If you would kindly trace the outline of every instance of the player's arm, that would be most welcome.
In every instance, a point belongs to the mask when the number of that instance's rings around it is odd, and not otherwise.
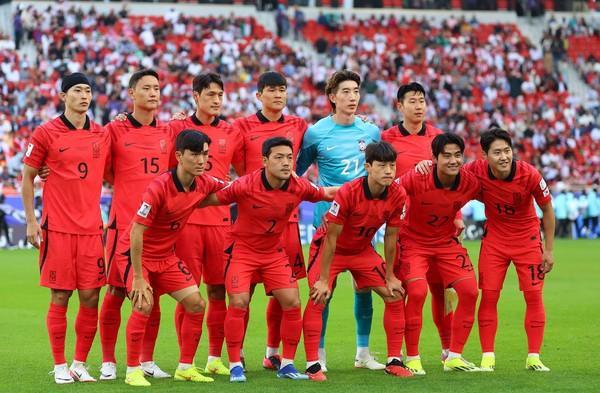
[[[330,222],[328,225],[321,256],[320,277],[319,279],[310,290],[310,296],[315,303],[320,303],[325,304],[329,298],[331,294],[329,287],[330,268],[334,255],[338,238],[343,229],[343,225]]]
[[[26,234],[28,242],[36,248],[39,248],[42,237],[42,231],[35,215],[34,202],[34,180],[38,173],[38,169],[37,169],[24,163],[22,186],[22,199],[26,217]]]
[[[544,236],[545,240],[545,245],[542,259],[543,263],[544,273],[548,273],[552,270],[554,263],[553,252],[553,248],[555,228],[555,217],[552,203],[551,201],[546,204],[540,207],[543,214],[542,219]]]
[[[310,130],[305,133],[305,134],[301,148],[299,152],[296,164],[296,171],[299,176],[302,176],[306,171],[316,160],[318,152],[317,145],[316,143],[310,143]]]
[[[198,204],[198,207],[201,208],[209,206],[213,206],[222,205],[222,204],[217,197],[215,193],[211,193],[213,194],[208,195],[205,199]]]
[[[396,248],[399,230],[399,227],[390,226],[386,226],[384,237],[384,253],[386,265],[386,285],[391,297],[395,297],[398,294],[403,297],[404,295],[404,289],[400,280],[394,275],[394,265],[396,258]]]
[[[144,302],[152,306],[153,298],[152,293],[153,291],[152,287],[147,283],[143,276],[142,261],[141,257],[143,248],[143,235],[148,227],[137,222],[134,222],[131,229],[130,236],[130,245],[131,261],[133,272],[133,280],[131,293],[129,294],[132,302],[132,307],[135,308],[141,309]]]
[[[339,190],[340,186],[337,186],[333,187],[323,187],[324,193],[324,199],[322,200],[329,201],[333,201],[338,190]]]

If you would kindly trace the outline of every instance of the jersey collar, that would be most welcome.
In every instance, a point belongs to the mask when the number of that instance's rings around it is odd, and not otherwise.
[[[60,118],[64,125],[70,130],[77,130],[77,129],[68,119],[65,115],[66,114],[61,114]],[[90,130],[90,121],[88,116],[86,114],[86,119],[84,124],[83,127],[84,130]]]
[[[177,168],[175,168],[170,171],[171,173],[174,184],[178,192],[185,192],[185,190],[183,186],[177,176],[176,169]],[[196,180],[195,178],[190,186],[190,191],[195,191],[196,187]]]
[[[514,179],[516,172],[517,167],[516,160],[513,159],[513,161],[511,165],[511,170],[507,178],[501,180],[508,182],[512,181]],[[498,180],[494,175],[488,163],[488,175],[489,179],[494,180]]]
[[[261,180],[263,185],[267,191],[273,191],[274,189],[269,183],[266,176],[265,169],[261,169]],[[287,191],[289,187],[290,182],[289,178],[283,185],[280,189],[280,190],[285,191]]]
[[[398,129],[401,135],[404,136],[408,136],[413,135],[404,127],[403,122],[400,122],[398,125]],[[421,130],[415,135],[421,136],[424,136],[426,132],[426,123],[424,122],[423,121],[422,126]]]
[[[433,175],[435,187],[439,189],[443,189],[444,187],[438,177],[437,172],[437,167],[435,164],[433,167]],[[461,178],[460,171],[456,176],[455,180],[450,189],[450,191],[456,191],[458,188],[460,184],[460,176]]]
[[[368,185],[368,176],[364,176],[362,181],[363,189],[365,196],[368,200],[372,200],[375,199],[372,194]],[[387,198],[389,187],[386,187],[385,189],[379,197],[378,199],[383,200]]]
[[[270,120],[264,116],[264,115],[259,109],[256,114],[257,117],[261,123],[266,123],[270,122]],[[283,123],[285,122],[285,118],[283,114],[282,114],[280,118],[276,122]]]
[[[195,125],[202,126],[204,125],[196,115],[196,113],[194,113],[190,116],[192,121]],[[217,127],[219,123],[219,119],[216,115],[215,118],[210,124],[210,126],[215,127]]]
[[[143,127],[143,123],[142,125],[138,120],[133,117],[131,113],[129,113],[128,112],[127,117],[130,122],[135,128],[139,128]],[[154,127],[158,126],[157,125],[156,117],[155,119],[154,117],[152,121],[149,125],[149,126]]]

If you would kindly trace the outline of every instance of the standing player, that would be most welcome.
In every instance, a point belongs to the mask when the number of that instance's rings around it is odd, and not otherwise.
[[[243,139],[245,163],[245,172],[250,173],[263,167],[262,156],[262,146],[265,140],[275,137],[283,137],[292,141],[294,159],[295,161],[308,125],[303,119],[292,115],[284,115],[283,112],[287,104],[287,82],[283,75],[276,72],[266,72],[258,77],[256,98],[261,102],[262,108],[254,115],[239,119],[233,123],[234,130],[240,132]],[[263,364],[263,368],[276,370],[280,367],[281,358],[278,352],[281,339],[279,332],[283,313],[279,302],[271,296],[266,311],[267,331],[267,346]],[[290,217],[290,222],[282,234],[286,253],[290,260],[296,279],[306,278],[306,273],[303,254],[298,225],[299,215],[298,209],[295,209]]]
[[[402,366],[401,351],[404,332],[404,304],[402,283],[394,276],[394,267],[399,226],[406,196],[404,189],[394,180],[395,176],[396,154],[392,146],[385,142],[368,144],[365,152],[367,176],[359,178],[342,186],[338,192],[325,218],[326,222],[318,231],[312,242],[310,263],[308,269],[311,298],[307,303],[304,315],[304,339],[307,361],[307,374],[311,380],[326,381],[319,362],[318,349],[322,324],[322,313],[326,303],[332,292],[337,275],[346,270],[350,270],[358,289],[369,288],[378,293],[385,301],[384,328],[386,333],[388,354],[386,373],[401,377],[409,377],[413,374]],[[373,236],[384,223],[386,224],[385,239],[385,262],[383,262],[371,244]]]
[[[325,199],[332,200],[337,188],[321,188],[313,185],[304,179],[292,176],[293,160],[293,145],[291,141],[281,137],[275,137],[264,141],[262,152],[264,167],[238,179],[228,187],[210,197],[205,203],[227,205],[237,201],[238,207],[238,217],[232,229],[232,243],[227,249],[228,258],[225,271],[225,280],[229,301],[225,325],[225,334],[229,357],[231,382],[246,382],[240,355],[241,346],[245,332],[245,319],[249,302],[251,285],[256,275],[265,286],[265,291],[280,302],[283,313],[280,332],[283,344],[281,366],[277,373],[277,377],[297,380],[308,379],[306,375],[298,373],[293,363],[302,328],[302,320],[297,282],[283,244],[282,234],[288,224],[289,217],[302,200],[317,201]]]
[[[208,301],[207,322],[209,345],[208,360],[204,372],[229,375],[229,369],[221,362],[221,353],[224,340],[224,323],[226,312],[224,276],[223,270],[225,259],[223,254],[225,237],[229,232],[231,224],[230,210],[228,206],[217,206],[196,210],[191,216],[187,224],[183,229],[176,243],[176,256],[185,261],[198,286],[202,278],[206,285]],[[243,165],[242,139],[238,131],[234,131],[229,123],[219,119],[224,93],[224,85],[219,75],[212,73],[198,75],[193,81],[193,97],[196,104],[196,112],[183,120],[173,120],[168,124],[174,138],[184,129],[200,130],[214,142],[205,169],[208,174],[223,180],[228,178],[231,163],[239,174]],[[175,311],[175,325],[178,337],[181,338],[181,325],[186,311],[180,302]],[[172,153],[171,160],[176,159]]]
[[[414,171],[409,172],[399,179],[410,200],[410,206],[406,214],[406,224],[401,228],[400,241],[400,257],[399,274],[405,285],[408,298],[406,305],[406,319],[415,321],[415,340],[410,346],[407,341],[407,355],[413,357],[419,356],[418,341],[422,324],[422,309],[427,293],[427,273],[431,266],[435,266],[440,275],[445,288],[451,287],[456,290],[458,297],[458,305],[453,319],[449,352],[444,364],[444,370],[471,371],[478,371],[477,367],[462,358],[462,351],[472,328],[478,291],[474,271],[467,252],[456,236],[456,229],[453,221],[456,215],[465,204],[480,194],[480,183],[474,175],[461,169],[463,163],[464,141],[455,134],[444,133],[435,137],[431,147],[435,164],[430,174],[424,176]]]
[[[396,176],[399,177],[410,171],[414,170],[415,165],[423,160],[429,160],[431,156],[431,143],[434,137],[443,132],[424,121],[427,106],[425,89],[419,83],[414,82],[399,87],[397,94],[397,109],[403,114],[403,120],[396,126],[382,132],[381,136],[382,140],[389,142],[398,153],[396,164]],[[440,276],[433,264],[428,271],[427,280],[432,296],[432,310],[433,318],[438,330],[442,346],[442,360],[446,358],[450,342],[450,337],[453,311],[451,306],[447,310],[444,296],[445,290]],[[418,337],[419,320],[407,319],[406,324],[406,346],[413,345]],[[406,366],[416,375],[425,375],[420,358],[409,356],[406,360]],[[464,227],[464,223],[459,218],[457,227]],[[407,210],[410,205],[407,201]]]
[[[125,383],[134,386],[151,386],[144,376],[139,361],[146,329],[154,303],[158,301],[161,294],[168,294],[184,307],[184,314],[181,326],[179,346],[180,350],[180,359],[175,375],[176,381],[213,382],[213,379],[202,375],[194,365],[193,361],[201,335],[205,304],[186,264],[175,255],[175,242],[193,211],[206,196],[221,189],[226,183],[211,176],[203,175],[204,168],[208,160],[208,151],[210,140],[205,134],[192,130],[182,132],[176,139],[177,168],[160,175],[149,184],[141,199],[141,205],[124,235],[119,239],[115,261],[132,303],[132,312],[126,328],[127,354],[127,371]]]
[[[130,77],[128,93],[133,103],[133,112],[127,115],[126,121],[114,121],[106,126],[111,138],[112,146],[111,173],[114,180],[114,189],[106,245],[108,288],[104,298],[100,315],[100,332],[103,356],[100,379],[107,380],[117,379],[116,368],[115,347],[121,319],[121,307],[126,295],[126,289],[113,264],[118,239],[129,225],[139,205],[140,199],[146,187],[154,178],[168,169],[172,140],[167,126],[158,123],[155,117],[160,101],[160,92],[159,77],[156,71],[145,69],[135,73]],[[160,310],[158,300],[151,314],[144,339],[143,350],[140,360],[145,374],[157,378],[166,378],[171,376],[159,368],[153,361],[153,353],[160,323]]]
[[[351,70],[337,71],[328,79],[326,91],[334,114],[322,119],[308,129],[303,141],[297,164],[297,171],[300,176],[315,162],[318,169],[318,183],[323,186],[340,186],[361,176],[366,176],[364,152],[368,143],[380,141],[380,131],[375,125],[366,122],[355,115],[360,99],[360,76]],[[357,329],[357,349],[355,361],[355,367],[377,370],[385,369],[385,365],[378,362],[371,356],[369,349],[369,339],[373,312],[371,290],[355,291],[355,314]],[[330,203],[320,202],[315,207],[313,224],[317,229],[320,225],[323,215],[328,211]],[[328,307],[323,311],[323,326],[320,347],[320,360],[323,371],[326,371],[324,344]]]
[[[39,258],[40,285],[51,289],[51,301],[46,320],[54,361],[54,377],[57,384],[71,383],[75,380],[86,382],[97,381],[86,371],[85,362],[97,331],[99,291],[106,281],[102,239],[103,229],[100,208],[100,201],[104,171],[110,148],[110,139],[107,132],[88,118],[86,114],[92,100],[92,87],[86,76],[79,72],[63,77],[60,96],[65,105],[65,111],[61,116],[38,127],[34,132],[25,154],[22,197],[27,219],[27,239],[36,248],[42,247]],[[69,299],[76,288],[78,292],[80,306],[75,324],[76,339],[74,360],[70,368],[67,367],[64,351],[67,322],[66,315]],[[49,177],[44,186],[41,227],[34,213],[34,190],[33,181],[42,165],[47,165],[53,175]]]

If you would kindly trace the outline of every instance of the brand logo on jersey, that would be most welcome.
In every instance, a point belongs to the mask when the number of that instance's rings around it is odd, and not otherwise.
[[[218,149],[219,153],[225,153],[226,151],[226,140],[224,139],[219,139],[218,142]]]
[[[162,139],[159,142],[161,153],[167,153],[167,144],[166,140]]]
[[[151,210],[151,205],[145,202],[142,202],[142,204],[137,213],[140,216],[144,218],[147,218]]]
[[[92,149],[93,153],[92,157],[95,158],[100,158],[100,145],[98,142],[94,142],[92,145]]]
[[[366,143],[364,140],[360,140],[358,141],[359,151],[364,152],[366,149],[367,144]]]
[[[336,201],[333,201],[331,207],[330,205],[329,213],[337,217],[339,212],[340,206]]]
[[[34,147],[34,144],[30,143],[29,142],[25,155],[27,156],[25,157],[30,157],[31,154]]]
[[[251,136],[250,139],[252,141],[256,140],[260,138],[260,136]]]

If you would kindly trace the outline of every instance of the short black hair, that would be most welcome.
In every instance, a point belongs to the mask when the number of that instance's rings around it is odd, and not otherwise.
[[[424,97],[427,97],[426,92],[423,86],[417,82],[411,82],[411,83],[403,85],[400,86],[397,93],[397,98],[398,102],[402,102],[407,93],[411,92],[415,92],[415,93],[419,92],[423,94]]]
[[[480,138],[480,145],[483,151],[487,154],[490,148],[492,143],[497,140],[504,140],[512,149],[512,140],[509,133],[505,130],[498,127],[494,127],[486,131],[482,134]]]
[[[160,80],[158,73],[154,70],[150,69],[142,69],[140,70],[135,72],[130,78],[128,87],[132,89],[136,86],[139,80],[146,76],[151,76],[155,77],[159,82]]]
[[[260,75],[257,82],[257,90],[262,93],[265,87],[276,87],[283,86],[287,87],[287,81],[283,75],[277,72],[272,71],[268,71]]]
[[[459,135],[451,133],[444,133],[436,136],[433,140],[431,145],[432,151],[434,157],[438,157],[442,153],[444,152],[444,146],[451,144],[455,144],[459,146],[461,153],[464,153],[465,145],[463,139]]]
[[[286,138],[282,137],[273,137],[264,141],[262,148],[262,156],[268,158],[271,152],[272,148],[279,146],[288,146],[293,152],[293,146],[292,141]]]
[[[186,150],[198,153],[204,151],[204,145],[205,143],[209,145],[211,144],[211,139],[204,133],[200,131],[191,129],[185,129],[177,136],[176,141],[176,150],[182,153]]]
[[[367,163],[371,164],[375,161],[384,162],[395,162],[397,157],[397,153],[390,143],[383,141],[371,143],[366,147],[365,154],[365,159]]]
[[[208,89],[212,83],[216,84],[224,91],[224,84],[222,79],[220,75],[215,73],[204,73],[199,75],[198,75],[193,79],[192,86],[194,92],[201,93],[203,89]]]
[[[361,84],[361,79],[360,75],[353,71],[349,70],[335,71],[327,81],[325,91],[328,98],[330,94],[335,94],[337,91],[340,84],[346,81],[353,81],[357,83],[359,88]],[[329,101],[334,113],[336,109],[336,105],[330,99]]]

